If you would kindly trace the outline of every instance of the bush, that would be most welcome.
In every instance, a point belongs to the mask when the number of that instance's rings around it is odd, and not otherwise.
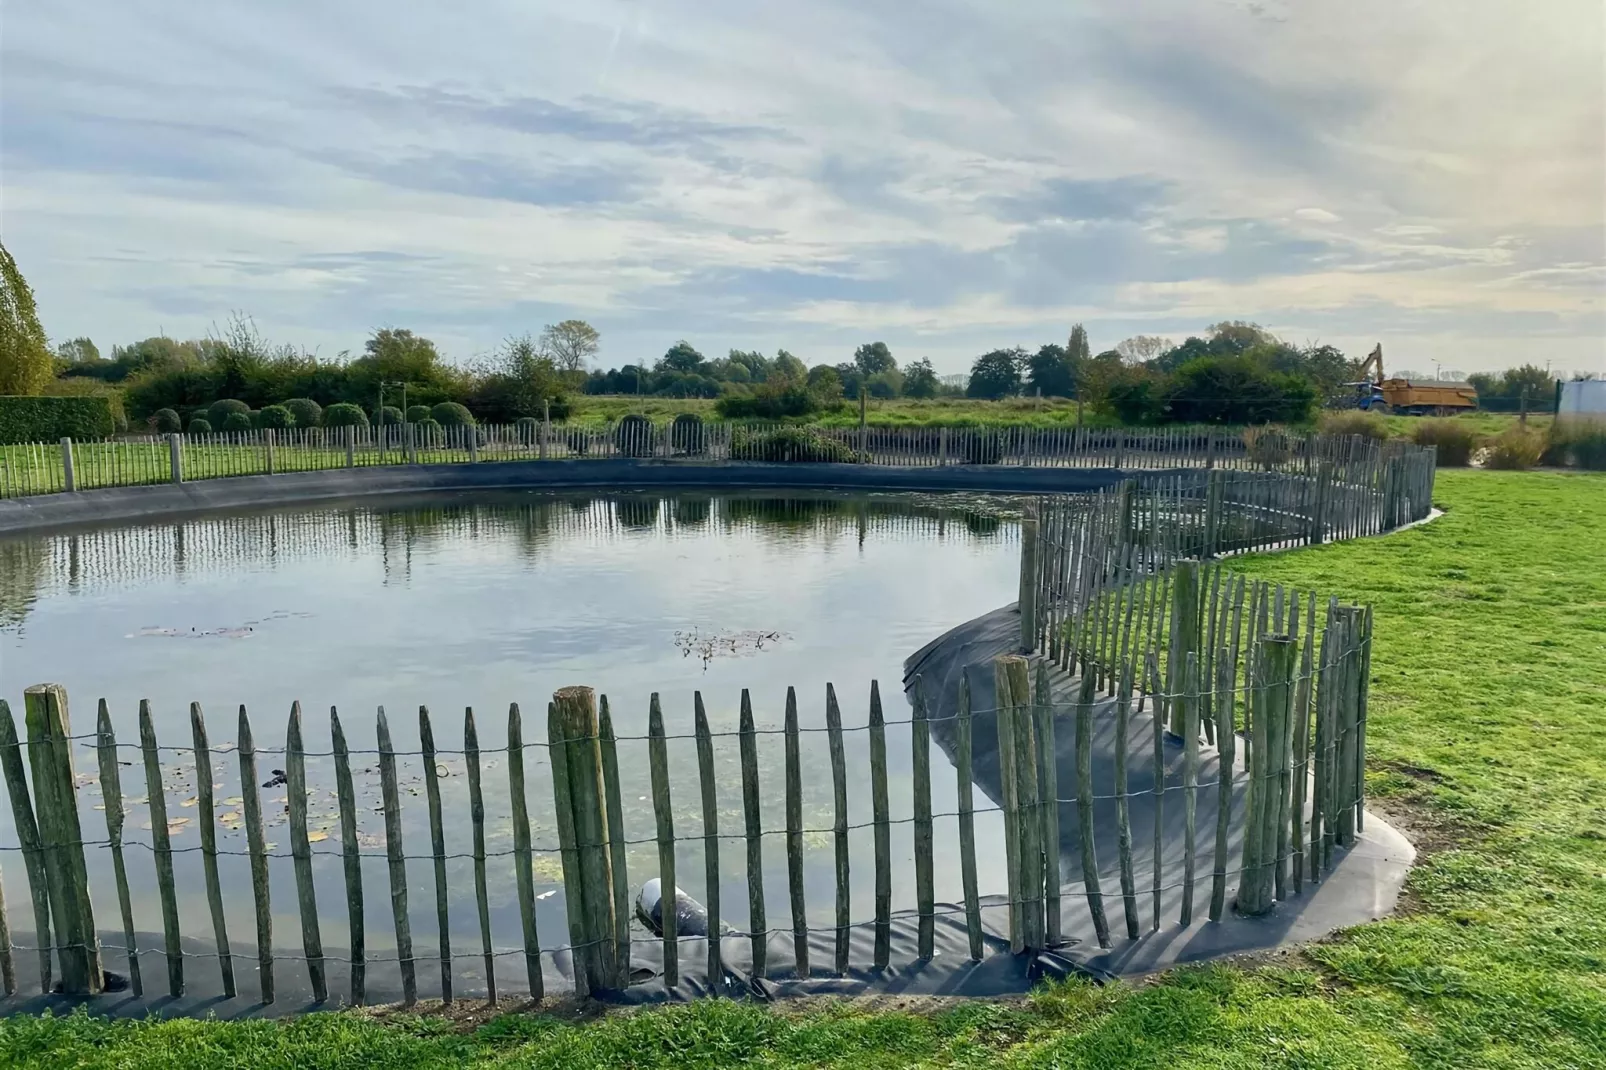
[[[1378,441],[1386,440],[1391,436],[1386,422],[1376,414],[1359,410],[1324,413],[1319,422],[1319,429],[1326,434],[1341,436],[1357,436]]]
[[[686,455],[702,455],[706,450],[706,441],[704,423],[700,417],[691,413],[681,413],[674,418],[670,430],[671,447],[677,452]]]
[[[1488,441],[1483,463],[1485,468],[1507,470],[1526,470],[1538,463],[1545,449],[1545,442],[1541,435],[1524,427],[1517,426],[1509,429]]]
[[[715,406],[716,412],[725,419],[795,419],[817,412],[822,408],[819,394],[811,392],[804,384],[784,383],[776,386],[766,385],[749,394],[732,394],[719,398]]]
[[[621,418],[615,432],[615,443],[618,454],[627,457],[638,457],[651,456],[653,452],[654,436],[652,423],[646,416],[638,414],[630,414]]]
[[[807,427],[788,426],[766,431],[753,431],[738,427],[733,434],[732,451],[734,459],[787,463],[855,463],[860,456],[847,445]]]
[[[582,429],[573,429],[568,432],[566,439],[567,448],[573,454],[579,456],[585,455],[589,452],[591,436]]]
[[[247,412],[231,411],[225,415],[220,430],[226,432],[251,431],[254,426],[251,416]]]
[[[253,420],[253,425],[259,428],[280,429],[286,429],[296,426],[296,420],[291,411],[285,405],[270,405],[263,408],[256,413]]]
[[[1569,464],[1592,470],[1606,470],[1606,421],[1591,423],[1570,419],[1551,423],[1544,459],[1545,463],[1560,465]]]
[[[418,404],[407,406],[405,413],[405,421],[409,423],[419,423],[426,419],[431,418],[431,411],[429,406]]]
[[[279,403],[294,417],[294,426],[305,428],[318,426],[322,425],[322,417],[323,409],[317,402],[309,398],[292,398]]]
[[[330,406],[322,411],[322,424],[326,427],[338,427],[351,426],[366,427],[370,424],[367,415],[360,406],[352,403],[342,402]]]
[[[386,405],[376,415],[375,422],[381,425],[400,425],[403,421],[403,413],[398,407]]]
[[[80,441],[89,441],[107,438],[116,431],[113,413],[107,398],[99,396],[52,397],[48,396],[0,396],[0,443],[56,442],[65,437]]]
[[[1261,465],[1269,470],[1290,460],[1293,454],[1293,441],[1286,431],[1277,427],[1248,428],[1242,435],[1248,458],[1254,463]]]
[[[1003,454],[1004,441],[1002,433],[995,431],[976,431],[965,433],[963,451],[965,464],[990,465],[999,463]]]
[[[440,444],[444,438],[442,425],[432,417],[426,415],[424,418],[413,422],[414,428],[415,442],[421,446],[432,446]]]
[[[209,434],[214,430],[208,420],[201,416],[195,416],[190,420],[187,430],[188,434],[193,435]]]
[[[153,431],[162,434],[176,433],[182,430],[182,424],[179,414],[171,408],[163,408],[157,410],[151,417],[149,422]]]
[[[223,399],[213,402],[207,409],[206,419],[215,428],[225,428],[227,417],[232,413],[249,414],[251,410],[245,402],[233,399]]]
[[[532,446],[538,444],[541,424],[541,420],[534,417],[520,417],[514,425],[519,443],[524,446]]]
[[[442,427],[472,427],[476,425],[475,419],[467,407],[457,402],[442,402],[433,406],[429,411],[430,417]]]
[[[99,380],[74,376],[52,380],[40,392],[41,396],[56,397],[102,397],[111,408],[114,433],[123,433],[130,429],[123,401],[122,390]]]
[[[1451,419],[1424,420],[1412,429],[1411,439],[1418,446],[1435,447],[1437,451],[1436,462],[1437,467],[1463,467],[1469,465],[1478,437],[1470,427]]]
[[[1188,361],[1171,374],[1168,392],[1168,413],[1172,422],[1234,425],[1276,423],[1303,424],[1310,419],[1316,400],[1316,388],[1308,378],[1273,371],[1248,356],[1230,357],[1203,357]]]

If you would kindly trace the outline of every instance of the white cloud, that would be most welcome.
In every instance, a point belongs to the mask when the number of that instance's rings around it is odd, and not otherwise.
[[[1558,363],[1597,367],[1606,320],[1600,297],[1606,150],[1601,7],[1585,0],[1553,0],[1537,8],[1469,0],[1450,19],[1438,5],[1149,2],[1078,5],[950,0],[921,8],[840,0],[782,7],[711,0],[491,3],[469,20],[443,3],[248,6],[150,0],[66,0],[8,8],[0,53],[0,221],[54,335],[91,334],[104,345],[157,331],[196,335],[237,307],[251,312],[269,334],[334,353],[384,322],[414,326],[464,356],[563,314],[597,322],[610,360],[648,358],[682,335],[709,351],[754,344],[834,361],[859,336],[882,335],[901,356],[931,355],[948,371],[983,349],[1062,337],[1072,316],[1089,321],[1098,345],[1139,329],[1181,335],[1224,317],[1365,337],[1435,318],[1421,342],[1445,354],[1472,340],[1542,331]]]

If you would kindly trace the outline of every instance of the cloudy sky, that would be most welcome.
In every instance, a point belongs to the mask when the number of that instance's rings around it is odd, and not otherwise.
[[[197,337],[238,309],[270,335],[333,356],[381,326],[411,326],[464,358],[553,320],[578,315],[599,327],[608,364],[654,357],[681,336],[705,351],[787,347],[811,363],[845,359],[857,342],[883,338],[902,361],[926,355],[951,372],[988,348],[1063,340],[1074,321],[1087,323],[1096,350],[1137,332],[1181,337],[1221,318],[1255,319],[1294,341],[1325,340],[1359,353],[1381,340],[1392,367],[1486,369],[1526,361],[1606,371],[1606,20],[1600,0],[929,0],[809,0],[484,0],[471,4],[353,0],[55,0],[0,8],[0,233],[34,286],[47,332],[59,339],[87,333],[104,348],[158,332]]]

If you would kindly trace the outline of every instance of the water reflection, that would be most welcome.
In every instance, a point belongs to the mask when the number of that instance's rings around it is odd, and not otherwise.
[[[338,707],[353,748],[373,748],[375,708],[384,705],[401,750],[418,749],[417,709],[428,706],[443,753],[461,748],[463,708],[475,709],[485,764],[495,917],[501,943],[518,944],[511,892],[505,747],[508,704],[521,704],[526,739],[544,739],[546,699],[560,686],[590,684],[608,697],[618,732],[631,876],[657,872],[644,735],[650,697],[659,694],[671,735],[690,735],[694,694],[702,693],[715,732],[735,731],[742,689],[749,689],[760,726],[780,725],[787,687],[796,687],[805,730],[802,752],[806,828],[830,827],[831,785],[823,723],[826,681],[842,696],[853,822],[868,820],[866,723],[870,682],[879,679],[890,721],[908,717],[899,693],[903,658],[949,627],[1013,599],[1018,567],[1010,501],[952,496],[711,496],[681,493],[559,497],[512,494],[244,514],[0,542],[0,689],[18,710],[23,687],[48,679],[65,684],[81,731],[104,696],[123,743],[137,740],[134,713],[140,698],[152,701],[170,816],[193,819],[196,773],[189,749],[188,703],[202,704],[215,746],[233,741],[236,710],[248,706],[259,748],[281,747],[290,702],[301,700],[310,750],[328,750],[330,707]],[[683,887],[703,895],[696,749],[681,737],[668,747]],[[331,762],[315,755],[307,767],[316,840],[319,901],[337,905],[343,897]],[[371,754],[356,756],[360,830],[371,918],[388,918],[376,768]],[[142,768],[132,752],[124,776],[139,927],[158,929]],[[742,814],[737,740],[723,735],[714,747],[722,835],[740,834]],[[806,846],[810,911],[830,920],[834,872],[829,835],[810,832]],[[402,758],[402,806],[409,852],[428,852],[418,758]],[[546,755],[532,751],[526,774],[535,842],[555,841]],[[209,933],[197,851],[177,856],[185,932]],[[765,734],[759,753],[765,829],[781,826],[781,737]],[[468,811],[461,756],[442,754],[449,841],[463,842]],[[909,817],[908,730],[894,723],[887,732],[894,819]],[[224,881],[232,932],[250,932],[249,873],[241,856],[225,856]],[[744,924],[745,873],[739,840],[726,841],[721,876],[729,921]],[[452,859],[453,928],[472,938],[475,922],[469,861]],[[211,771],[221,814],[238,809],[238,759],[221,753]],[[286,857],[271,861],[282,932],[293,932],[294,885]],[[707,661],[676,636],[785,635],[779,643],[723,643]],[[433,931],[429,864],[410,866],[419,928]],[[262,792],[276,854],[287,850],[284,790]],[[785,902],[785,857],[777,840],[764,852],[773,903]],[[955,842],[951,819],[938,825],[939,896],[955,896],[942,855]],[[542,931],[561,933],[565,927],[561,892],[540,903]],[[82,800],[84,827],[104,833],[103,801],[88,786]],[[952,770],[934,772],[936,811],[953,810]],[[540,889],[556,888],[557,856],[538,856]],[[855,873],[869,874],[869,840],[854,831]],[[219,824],[221,847],[244,849],[239,825]],[[894,825],[894,855],[908,859],[912,830]],[[855,880],[855,914],[872,909],[869,882]],[[194,820],[177,826],[175,847],[196,847]],[[91,851],[92,880],[105,887],[106,852]],[[342,942],[336,910],[325,909],[326,941]],[[8,809],[0,808],[0,844],[15,844]],[[22,884],[12,851],[0,855],[6,878]],[[384,947],[384,924],[372,925],[369,946]],[[283,761],[263,754],[264,775]]]

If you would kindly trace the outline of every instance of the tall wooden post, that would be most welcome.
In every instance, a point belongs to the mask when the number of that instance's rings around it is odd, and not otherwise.
[[[76,491],[76,483],[72,440],[64,436],[60,441],[61,454],[64,477],[64,490],[68,492]]]
[[[1035,503],[1027,503],[1021,523],[1021,560],[1019,580],[1020,642],[1021,653],[1031,653],[1038,644],[1038,582],[1039,578],[1038,555],[1038,521]]]
[[[170,472],[171,483],[183,483],[182,451],[181,436],[176,433],[167,435],[169,450]]]
[[[101,991],[103,982],[98,941],[89,895],[80,824],[76,803],[69,714],[65,690],[55,683],[30,686],[24,695],[37,818],[56,937],[64,993],[93,995]]]
[[[576,969],[585,969],[590,991],[617,988],[616,923],[628,924],[628,919],[615,919],[610,847],[605,802],[606,794],[596,696],[590,687],[576,686],[557,690],[551,700],[563,733],[570,801],[580,874],[587,946],[576,958]],[[673,899],[668,899],[665,909],[672,909]]]

